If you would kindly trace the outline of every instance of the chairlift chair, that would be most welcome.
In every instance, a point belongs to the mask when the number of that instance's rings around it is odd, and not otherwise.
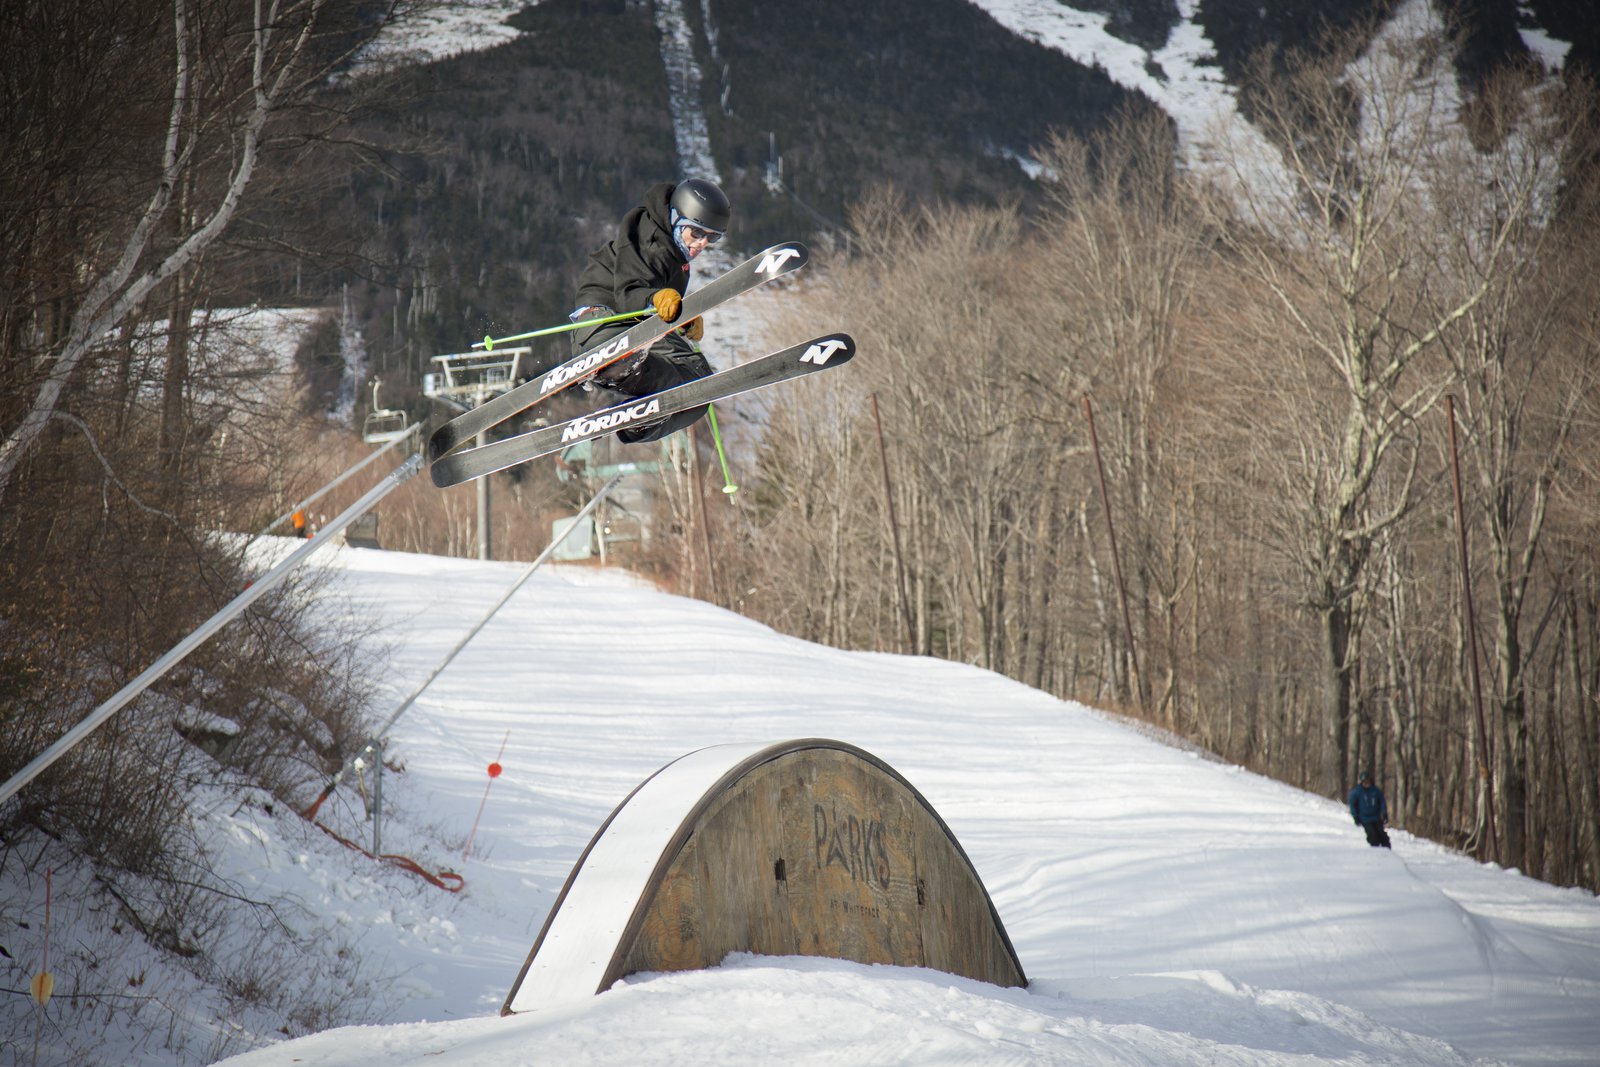
[[[372,405],[364,420],[362,436],[365,442],[371,444],[383,444],[395,441],[406,435],[410,428],[406,412],[402,410],[380,408],[378,404],[379,384],[375,379],[372,383]]]

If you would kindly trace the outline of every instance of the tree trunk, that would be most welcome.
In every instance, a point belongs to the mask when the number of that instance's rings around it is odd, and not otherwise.
[[[1347,600],[1338,600],[1321,610],[1323,645],[1323,671],[1321,705],[1321,746],[1318,788],[1327,795],[1338,797],[1343,793],[1349,780],[1349,729],[1352,704],[1351,668],[1349,654],[1353,633],[1351,610]]]
[[[1527,846],[1529,740],[1528,736],[1527,707],[1521,651],[1514,620],[1502,616],[1499,643],[1500,674],[1504,688],[1501,703],[1505,755],[1500,784],[1502,818],[1498,820],[1503,864],[1525,869]]]
[[[187,426],[185,398],[190,374],[190,325],[193,311],[186,271],[180,271],[174,276],[167,337],[159,434],[159,448],[161,468],[169,478],[177,478],[180,474],[181,458]]]

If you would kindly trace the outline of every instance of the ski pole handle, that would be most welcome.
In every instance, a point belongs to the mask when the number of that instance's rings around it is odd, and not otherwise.
[[[584,319],[577,322],[563,324],[529,332],[497,338],[486,336],[483,340],[472,344],[470,348],[491,351],[495,345],[575,330],[581,328],[646,317],[654,313],[654,308],[615,314],[607,317]]]

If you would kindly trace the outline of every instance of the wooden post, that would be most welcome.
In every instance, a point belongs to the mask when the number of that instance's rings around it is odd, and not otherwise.
[[[1133,695],[1140,707],[1147,712],[1142,676],[1138,663],[1125,583],[1122,571],[1100,448],[1089,396],[1084,395],[1083,406],[1088,425],[1108,531],[1114,572],[1119,594],[1129,654]]]

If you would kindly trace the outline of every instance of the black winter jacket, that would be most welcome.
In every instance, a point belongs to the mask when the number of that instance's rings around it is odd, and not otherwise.
[[[618,313],[649,308],[651,295],[662,287],[685,293],[689,278],[689,263],[672,238],[670,200],[676,185],[662,182],[646,192],[642,205],[629,211],[619,225],[615,236],[592,253],[580,277],[576,307],[604,306]]]

